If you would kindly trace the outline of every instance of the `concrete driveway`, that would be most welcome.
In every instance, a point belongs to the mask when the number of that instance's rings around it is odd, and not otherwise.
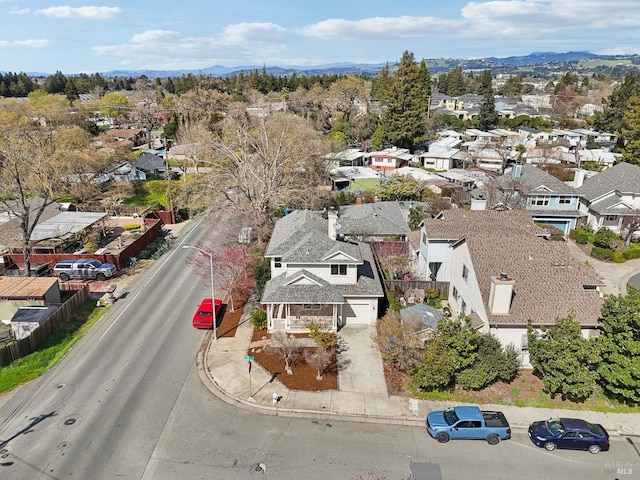
[[[338,333],[343,341],[345,350],[340,355],[340,361],[338,367],[338,379],[339,391],[388,395],[380,352],[371,337],[377,332],[374,326],[352,326],[346,325]]]
[[[585,254],[571,239],[566,242],[570,251],[578,261],[589,264],[602,278],[606,285],[601,288],[602,293],[616,295],[627,295],[627,284],[640,283],[640,259],[635,259],[627,261],[623,263],[603,262]]]

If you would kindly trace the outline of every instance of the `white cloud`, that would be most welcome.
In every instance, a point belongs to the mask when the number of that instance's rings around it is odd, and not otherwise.
[[[123,17],[123,10],[117,7],[103,7],[91,6],[81,7],[60,6],[37,10],[36,9],[35,14],[58,18],[71,18],[75,19],[79,18],[84,19],[111,20],[117,19]]]
[[[47,39],[26,39],[28,40],[12,41],[6,41],[0,40],[0,47],[19,47],[42,48],[48,46],[51,42]]]
[[[285,29],[272,23],[241,23],[226,26],[220,34],[206,37],[183,37],[179,32],[167,30],[149,30],[132,36],[129,42],[125,44],[96,46],[92,47],[92,52],[98,55],[119,57],[121,66],[136,65],[140,68],[201,68],[210,66],[214,63],[244,58],[261,63],[266,56],[283,52],[286,48],[282,40]]]
[[[401,16],[399,17],[373,17],[357,20],[330,19],[298,29],[297,32],[305,36],[326,39],[344,39],[373,38],[383,41],[387,39],[430,37],[436,35],[447,34],[459,30],[462,26],[461,21],[440,19],[433,17],[421,17]]]
[[[8,13],[14,15],[25,15],[31,12],[29,8],[19,8],[16,6],[12,6],[9,11]]]
[[[611,0],[607,2],[596,0],[517,0],[505,1],[497,0],[486,2],[471,2],[461,9],[462,16],[468,23],[468,33],[477,35],[508,36],[540,36],[570,30],[589,30],[614,28],[618,26],[640,26],[640,3],[635,0]],[[612,12],[624,12],[624,14],[612,14]]]

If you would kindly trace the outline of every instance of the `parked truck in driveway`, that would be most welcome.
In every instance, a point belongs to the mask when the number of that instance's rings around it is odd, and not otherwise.
[[[504,440],[511,438],[511,430],[508,422],[503,413],[498,411],[484,411],[476,406],[457,406],[441,410],[429,412],[426,418],[426,428],[429,435],[441,443],[445,443],[452,439],[473,439],[486,440],[490,445],[495,445]]]

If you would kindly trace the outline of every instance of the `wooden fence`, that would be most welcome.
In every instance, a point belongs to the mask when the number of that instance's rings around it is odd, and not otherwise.
[[[0,368],[9,365],[16,360],[32,353],[40,349],[51,335],[58,330],[86,303],[90,300],[89,286],[86,285],[63,304],[48,318],[34,330],[31,333],[28,337],[14,341],[0,348]]]
[[[144,222],[147,228],[145,232],[137,239],[118,253],[95,254],[78,254],[64,253],[42,254],[32,253],[30,257],[32,264],[48,264],[50,269],[59,261],[65,259],[78,259],[93,258],[98,260],[103,263],[111,263],[115,265],[118,270],[128,267],[130,258],[136,256],[154,240],[158,237],[160,231],[165,224],[159,219],[155,218],[145,218]],[[19,265],[23,263],[24,259],[23,254],[10,254],[9,256],[13,262]]]

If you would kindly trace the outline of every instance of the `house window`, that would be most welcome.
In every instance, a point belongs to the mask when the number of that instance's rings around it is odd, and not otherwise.
[[[466,316],[466,303],[463,299],[461,302],[460,315],[464,316],[465,314]]]
[[[454,285],[452,292],[452,296],[457,300],[459,296],[459,293],[456,287]]]
[[[425,245],[427,244],[427,239],[426,234],[424,231],[422,234],[422,244]]]
[[[544,195],[546,196],[533,196],[529,198],[529,205],[534,206],[548,206],[550,200],[549,196]]]
[[[275,257],[274,260],[274,268],[281,268],[282,266],[282,261],[281,257]]]
[[[605,221],[610,222],[616,221],[617,220],[617,216],[615,215],[605,215]]]
[[[564,205],[573,203],[572,202],[572,198],[570,197],[559,197],[558,202],[560,204],[564,204]]]
[[[317,304],[304,304],[303,303],[302,308],[304,311],[318,311],[321,309],[321,305]]]
[[[331,265],[331,275],[338,275],[343,276],[347,275],[347,265],[342,264],[340,265]]]
[[[468,280],[468,276],[469,272],[468,267],[465,265],[463,265],[462,276],[464,280]]]

